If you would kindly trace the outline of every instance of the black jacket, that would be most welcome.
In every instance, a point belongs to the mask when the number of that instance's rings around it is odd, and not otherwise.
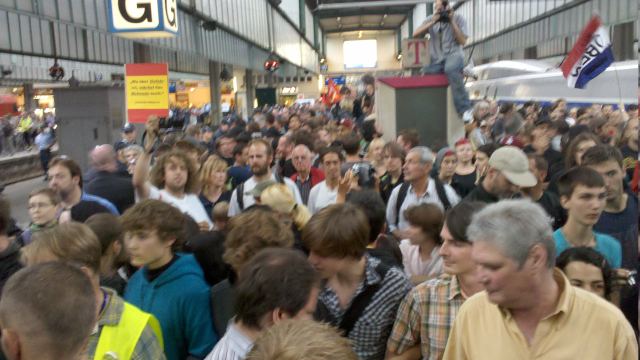
[[[12,275],[23,267],[20,261],[20,247],[14,240],[4,251],[0,252],[0,295],[6,282]]]
[[[118,175],[119,174],[103,171],[98,171],[91,181],[85,186],[84,191],[89,194],[98,196],[108,200],[113,203],[121,214],[127,209],[134,204],[135,200],[134,189],[131,178]]]

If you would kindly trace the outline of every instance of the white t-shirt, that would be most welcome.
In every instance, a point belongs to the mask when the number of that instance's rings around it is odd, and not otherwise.
[[[257,183],[253,176],[244,182],[243,189],[243,208],[242,210],[239,205],[237,199],[237,189],[233,189],[229,205],[228,216],[232,217],[241,213],[243,209],[247,209],[249,207],[255,204],[255,199],[249,192],[254,189]],[[296,203],[303,205],[302,199],[298,188],[292,180],[288,178],[283,179],[285,185],[293,192]],[[272,174],[271,179],[277,182],[277,180],[274,174]]]
[[[161,190],[154,186],[149,186],[149,198],[163,201],[172,205],[193,218],[198,223],[205,221],[208,223],[211,229],[213,225],[202,204],[197,195],[193,194],[187,194],[182,198],[176,198],[164,189]]]
[[[214,348],[207,356],[204,360],[244,360],[253,346],[253,341],[240,332],[236,325],[231,321],[224,336],[219,340]]]
[[[423,261],[420,256],[419,246],[411,244],[410,240],[405,239],[400,242],[399,246],[402,254],[405,273],[408,277],[426,275],[432,278],[439,276],[443,271],[443,266],[442,259],[439,254],[439,246],[434,247],[431,253],[431,257],[429,261]]]
[[[311,213],[314,214],[323,208],[336,203],[337,195],[337,187],[332,190],[327,186],[326,181],[322,181],[313,187],[310,192],[308,203],[308,208]]]

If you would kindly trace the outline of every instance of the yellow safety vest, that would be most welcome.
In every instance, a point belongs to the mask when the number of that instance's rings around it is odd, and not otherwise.
[[[131,357],[141,335],[147,324],[149,324],[156,335],[160,344],[161,348],[164,348],[161,328],[159,322],[153,315],[144,312],[124,301],[123,313],[117,326],[103,326],[93,360],[129,360]]]

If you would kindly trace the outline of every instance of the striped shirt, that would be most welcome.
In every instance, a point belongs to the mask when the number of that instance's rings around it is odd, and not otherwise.
[[[253,346],[253,341],[242,333],[235,324],[233,319],[232,319],[223,337],[218,342],[211,352],[207,356],[204,360],[244,360]]]
[[[410,284],[403,272],[396,268],[390,268],[382,279],[375,268],[381,263],[379,259],[366,255],[365,279],[358,287],[353,297],[354,298],[366,288],[365,283],[369,285],[380,284],[380,287],[355,323],[353,328],[349,335],[353,349],[360,359],[364,360],[385,358],[386,341],[390,333],[398,306],[410,288]],[[322,302],[333,317],[340,323],[347,309],[342,309],[339,303],[339,299],[335,292],[329,287],[325,286],[319,295],[318,301]]]
[[[427,281],[417,286],[410,291],[400,305],[392,332],[387,345],[387,350],[395,354],[400,354],[419,343],[421,348],[422,359],[441,359],[443,355],[450,331],[459,309],[464,301],[457,278],[448,274],[444,274],[438,278]]]

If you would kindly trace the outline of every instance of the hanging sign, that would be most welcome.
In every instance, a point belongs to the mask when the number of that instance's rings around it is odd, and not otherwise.
[[[168,70],[168,64],[141,63],[143,64],[125,64],[126,101],[128,122],[133,123],[144,123],[150,115],[156,115],[160,117],[168,117],[169,99]]]
[[[109,16],[109,31],[119,36],[130,38],[154,38],[171,37],[176,35],[178,31],[178,13],[177,0],[108,0]]]

